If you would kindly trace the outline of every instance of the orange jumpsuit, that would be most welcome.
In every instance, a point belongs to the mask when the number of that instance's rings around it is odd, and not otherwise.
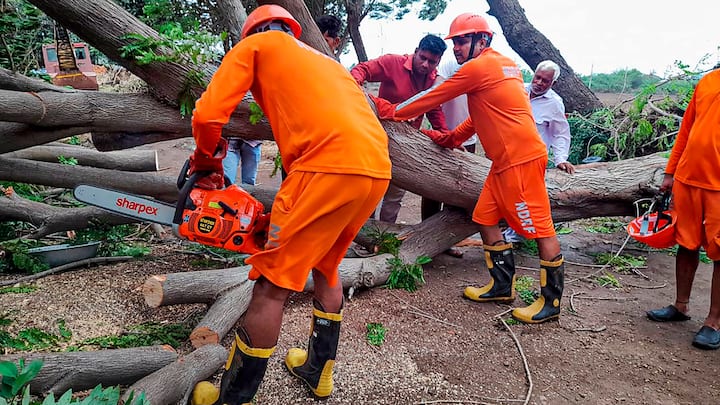
[[[487,156],[493,163],[473,213],[473,220],[482,225],[496,225],[503,217],[514,229],[527,238],[541,238],[555,235],[544,178],[547,159],[546,147],[537,131],[528,97],[525,91],[520,70],[513,61],[490,48],[486,48],[475,58],[463,64],[457,72],[439,85],[398,105],[394,114],[395,120],[408,120],[436,106],[463,94],[467,95],[470,118],[454,129],[457,141],[468,139],[473,133],[477,133]]]
[[[262,275],[274,284],[284,288],[301,291],[312,268],[319,269],[333,286],[337,279],[337,268],[351,242],[384,194],[391,177],[387,135],[369,105],[364,94],[343,66],[285,33],[276,30],[251,35],[240,42],[226,55],[206,90],[196,104],[192,122],[194,138],[200,151],[212,155],[225,124],[245,94],[249,90],[269,121],[288,176],[282,184],[272,207],[268,241],[265,249],[245,261],[252,265],[249,279],[256,279]]]
[[[683,247],[693,250],[705,247],[708,257],[716,261],[720,260],[720,69],[716,69],[703,77],[698,83],[684,116],[665,171],[674,176],[673,195],[675,211],[677,215],[676,232],[677,242]]]

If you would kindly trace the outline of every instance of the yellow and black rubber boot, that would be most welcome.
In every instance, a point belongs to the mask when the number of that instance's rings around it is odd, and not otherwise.
[[[512,244],[503,241],[492,245],[488,245],[484,246],[486,264],[492,279],[487,285],[480,287],[467,287],[464,291],[464,297],[474,301],[483,302],[512,302],[515,298],[515,268]]]
[[[333,371],[339,339],[340,329],[342,318],[342,308],[339,313],[326,313],[319,301],[314,301],[314,306],[311,330],[307,351],[299,348],[291,348],[286,356],[285,364],[290,373],[302,380],[308,387],[316,398],[320,399],[329,397],[333,389]]]
[[[250,341],[242,328],[240,331],[245,337],[247,344],[236,334],[234,343],[231,349],[222,378],[219,398],[215,405],[250,405],[264,376],[269,359],[276,347],[268,348],[253,348],[249,346]]]
[[[564,260],[562,255],[558,255],[553,261],[540,261],[541,268],[540,275],[540,279],[541,293],[539,298],[528,307],[513,309],[512,314],[513,318],[525,323],[540,323],[552,320],[558,320],[560,313],[560,303],[564,286]]]

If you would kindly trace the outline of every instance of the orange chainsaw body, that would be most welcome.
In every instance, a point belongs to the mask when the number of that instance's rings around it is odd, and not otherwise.
[[[243,253],[253,254],[262,250],[267,238],[267,229],[269,221],[269,215],[263,214],[264,206],[247,192],[236,185],[231,185],[221,190],[208,190],[194,187],[188,194],[182,210],[181,219],[174,227],[177,235],[183,238],[206,245]]]

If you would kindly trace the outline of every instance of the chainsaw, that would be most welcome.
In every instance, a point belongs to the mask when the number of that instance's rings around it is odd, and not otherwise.
[[[127,217],[170,226],[178,237],[209,246],[217,247],[241,253],[254,254],[262,249],[267,239],[267,231],[269,224],[269,214],[264,214],[264,206],[247,192],[225,178],[225,188],[221,190],[209,190],[195,187],[195,183],[200,175],[196,173],[186,176],[190,161],[186,161],[177,181],[179,192],[178,203],[174,205],[127,193],[88,185],[78,185],[74,190],[74,197],[78,200]]]

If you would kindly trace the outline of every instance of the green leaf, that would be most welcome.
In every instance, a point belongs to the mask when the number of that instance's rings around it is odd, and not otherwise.
[[[17,367],[15,363],[7,361],[0,361],[0,374],[4,377],[17,377],[18,373]]]

